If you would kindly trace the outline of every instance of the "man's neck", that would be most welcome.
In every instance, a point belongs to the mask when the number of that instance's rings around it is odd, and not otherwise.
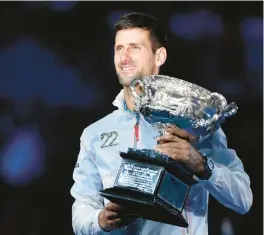
[[[124,100],[125,98],[127,108],[131,111],[135,110],[134,109],[134,99],[131,91],[129,87],[124,86]]]

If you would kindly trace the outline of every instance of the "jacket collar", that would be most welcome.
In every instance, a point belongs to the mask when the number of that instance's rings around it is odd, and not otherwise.
[[[118,95],[116,97],[112,104],[116,107],[121,110],[123,110],[130,113],[131,114],[137,119],[138,122],[140,118],[140,115],[135,113],[134,112],[129,110],[127,107],[124,97],[124,89],[122,89]]]
[[[120,109],[124,110],[124,89],[122,89],[116,97],[112,104],[116,107]]]

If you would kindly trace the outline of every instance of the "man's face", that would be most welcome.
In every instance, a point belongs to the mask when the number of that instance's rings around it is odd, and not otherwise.
[[[115,41],[114,52],[114,60],[116,72],[118,76],[119,81],[122,86],[129,86],[131,81],[136,78],[158,73],[158,68],[156,64],[156,56],[152,50],[152,45],[149,34],[149,31],[138,28],[131,28],[118,31],[116,35]]]

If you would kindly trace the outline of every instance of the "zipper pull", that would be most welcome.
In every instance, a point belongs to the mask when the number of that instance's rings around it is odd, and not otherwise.
[[[139,122],[137,122],[134,126],[134,130],[136,141],[139,141]]]

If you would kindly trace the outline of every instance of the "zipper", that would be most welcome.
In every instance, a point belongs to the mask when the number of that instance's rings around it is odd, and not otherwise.
[[[124,110],[133,116],[136,120],[136,122],[134,126],[134,140],[133,147],[136,151],[137,147],[137,143],[139,140],[139,122],[140,116],[132,112],[127,108],[125,100],[124,101]]]
[[[139,140],[139,121],[137,118],[137,121],[135,125],[134,126],[134,148],[136,151],[137,147],[137,143]]]

